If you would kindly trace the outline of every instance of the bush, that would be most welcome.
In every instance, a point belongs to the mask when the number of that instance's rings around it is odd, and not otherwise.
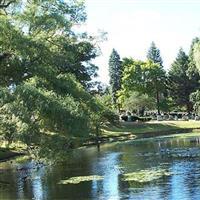
[[[146,122],[151,120],[153,118],[149,117],[145,117],[131,116],[131,122],[134,122],[138,120],[139,121]],[[126,115],[122,115],[121,118],[121,120],[126,121],[128,121],[128,116]]]

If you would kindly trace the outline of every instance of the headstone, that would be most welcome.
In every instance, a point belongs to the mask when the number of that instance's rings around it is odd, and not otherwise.
[[[131,119],[131,115],[128,115],[128,122],[129,122],[133,121]]]
[[[195,116],[195,120],[197,121],[200,120],[200,116]]]
[[[157,115],[157,121],[162,121],[163,120],[161,115]]]

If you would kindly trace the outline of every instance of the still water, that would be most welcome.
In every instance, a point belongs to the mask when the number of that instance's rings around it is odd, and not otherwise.
[[[99,152],[97,148],[92,147],[74,151],[70,156],[68,161],[64,161],[52,166],[43,166],[39,168],[35,166],[33,161],[21,160],[19,158],[11,162],[11,161],[0,163],[0,199],[17,199],[21,200],[26,199],[48,200],[55,199],[77,200],[84,199],[98,199],[107,200],[111,199],[116,200],[120,199],[147,200],[200,200],[200,147],[199,138],[181,139],[171,138],[161,139],[147,139],[116,144],[102,145]],[[122,180],[122,174],[156,168],[168,170],[172,175],[163,177],[144,184]],[[60,180],[66,179],[70,177],[79,176],[87,176],[89,175],[95,175],[104,176],[103,180],[83,182],[76,184],[68,184],[66,185],[58,184]]]

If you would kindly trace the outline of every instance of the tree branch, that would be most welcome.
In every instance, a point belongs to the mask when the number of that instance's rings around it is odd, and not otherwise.
[[[10,2],[6,3],[2,1],[0,1],[0,9],[6,8],[11,4],[17,2],[15,0],[11,0],[13,1],[8,1]]]

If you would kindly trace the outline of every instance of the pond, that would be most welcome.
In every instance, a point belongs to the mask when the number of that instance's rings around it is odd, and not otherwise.
[[[172,200],[200,200],[200,138],[196,137],[188,138],[169,138],[151,138],[132,141],[121,143],[102,145],[99,151],[96,147],[93,147],[76,150],[70,155],[68,161],[64,161],[51,166],[43,166],[37,167],[33,161],[20,158],[10,161],[0,163],[0,199],[38,199],[65,199],[69,200],[80,199],[111,199],[115,200],[122,199],[147,200],[157,200],[161,199]],[[72,177],[76,179],[67,180]]]

